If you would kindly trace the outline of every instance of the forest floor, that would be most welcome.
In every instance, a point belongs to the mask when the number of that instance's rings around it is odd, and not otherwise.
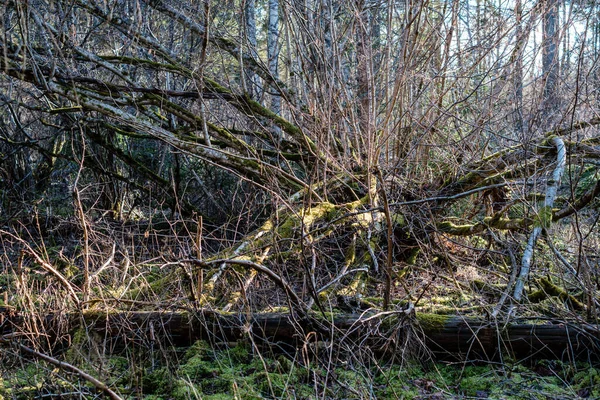
[[[272,399],[557,399],[600,398],[600,366],[587,363],[566,363],[545,360],[526,365],[505,360],[502,364],[474,364],[406,361],[401,363],[394,363],[373,359],[361,364],[343,361],[343,354],[335,360],[302,360],[300,356],[265,354],[253,350],[251,345],[241,342],[233,346],[211,346],[201,340],[189,348],[153,349],[130,349],[117,355],[100,355],[80,335],[66,353],[64,359],[76,364],[108,385],[124,399]],[[67,399],[92,399],[100,396],[93,386],[52,365],[19,357],[11,349],[2,352],[2,379],[0,383],[0,396],[4,399],[56,398]]]

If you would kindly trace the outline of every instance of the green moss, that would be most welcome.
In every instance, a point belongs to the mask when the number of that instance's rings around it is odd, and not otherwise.
[[[415,265],[417,260],[417,256],[418,256],[420,252],[420,248],[418,247],[413,247],[409,252],[406,258],[406,263],[410,265]]]
[[[338,296],[342,296],[355,297],[358,295],[362,294],[365,287],[365,282],[367,275],[363,272],[358,272],[354,277],[350,283],[345,286],[336,293]]]
[[[178,379],[175,384],[175,388],[172,393],[172,398],[176,400],[181,400],[198,399],[202,398],[202,392],[201,388],[197,385],[187,380],[183,379]]]
[[[293,361],[286,357],[282,355],[277,358],[278,369],[283,373],[289,373],[293,371],[294,371],[294,366]]]
[[[284,221],[277,229],[278,236],[281,238],[288,238],[292,237],[292,235],[293,231],[297,224],[297,219],[290,215]]]
[[[364,373],[367,371],[362,371],[358,369],[344,368],[337,368],[334,373],[336,380],[342,384],[342,388],[334,392],[337,398],[346,398],[350,397],[355,398],[369,398],[369,395],[372,389],[372,383],[370,377]],[[352,388],[352,393],[348,390],[344,390],[344,386]]]
[[[172,391],[173,398],[178,399],[201,398],[233,398],[256,399],[261,398],[260,391],[255,381],[255,375],[264,369],[261,362],[251,357],[248,346],[243,341],[233,347],[220,350],[213,348],[203,341],[198,341],[185,354],[185,362],[176,369],[175,374],[177,378]]]
[[[163,367],[155,370],[147,370],[142,378],[142,389],[143,393],[162,395],[164,394],[166,395],[170,393],[173,387],[172,380],[172,376],[168,369]]]
[[[484,248],[487,248],[489,245],[489,241],[484,238],[484,237],[477,235],[470,237],[472,247]]]
[[[236,363],[247,363],[251,361],[251,356],[249,352],[249,348],[247,343],[243,341],[239,341],[236,346],[226,351],[226,356],[232,361]]]
[[[177,374],[180,378],[175,391],[191,392],[198,390],[204,394],[229,393],[231,389],[234,378],[230,370],[217,361],[205,361],[198,357],[193,357],[178,369]]]
[[[521,218],[509,219],[511,218],[500,218],[498,214],[497,218],[491,217],[485,217],[483,220],[476,223],[459,225],[455,224],[450,221],[444,221],[437,224],[438,229],[443,232],[453,235],[461,236],[465,236],[479,233],[487,227],[491,227],[502,230],[521,228],[529,225],[529,222]]]
[[[590,391],[591,398],[600,398],[600,371],[596,368],[589,368],[589,367],[577,373],[573,376],[573,380],[574,389],[579,390],[586,390]]]
[[[55,393],[67,392],[72,391],[72,385],[67,382],[54,370],[49,369],[47,365],[42,363],[38,364],[28,364],[24,366],[21,363],[18,368],[10,368],[6,369],[6,365],[1,365],[0,371],[3,375],[0,379],[0,400],[5,398],[21,400],[22,399],[41,398],[42,394],[47,393],[49,387]]]
[[[548,297],[547,293],[542,290],[538,290],[530,294],[528,294],[528,298],[530,302],[537,303],[541,302],[544,300]]]
[[[534,222],[534,226],[539,227],[546,229],[549,228],[552,222],[553,211],[551,207],[549,206],[543,206],[538,212],[536,218]]]
[[[440,223],[437,226],[440,231],[450,233],[456,235],[465,235],[471,233],[475,225],[471,224],[457,225],[449,221],[444,221]]]
[[[393,365],[379,372],[375,377],[374,381],[376,390],[376,398],[389,399],[413,399],[422,398],[419,388],[414,383],[416,377],[423,377],[424,371],[420,367],[409,365],[402,367]]]
[[[583,303],[575,297],[556,285],[549,279],[549,278],[545,277],[538,280],[538,282],[541,287],[541,289],[535,292],[531,293],[528,297],[531,302],[541,302],[550,297],[556,297],[562,301],[568,303],[573,309],[578,310],[583,310],[585,307]]]
[[[214,377],[212,376],[218,375],[220,369],[219,366],[212,362],[204,361],[201,356],[196,356],[191,358],[177,370],[178,375],[183,376],[191,380],[199,380],[203,378]]]
[[[271,373],[266,371],[261,371],[261,372],[254,374],[254,383],[259,391],[263,396],[270,397],[281,398],[287,391],[289,378],[287,374]]]
[[[495,372],[488,367],[466,367],[464,370],[464,375],[459,384],[460,391],[465,395],[470,396],[476,396],[480,392],[489,392],[491,389],[499,384],[499,379]]]
[[[78,328],[71,337],[71,343],[64,356],[65,361],[78,366],[82,369],[91,373],[95,373],[95,369],[92,364],[93,360],[89,357],[95,353],[89,350],[98,344],[98,334],[84,328]],[[106,313],[104,313],[102,317],[106,318]],[[118,357],[115,357],[115,363],[117,362]]]
[[[346,250],[345,259],[345,266],[349,266],[353,265],[356,259],[356,242],[357,241],[353,240]]]
[[[404,216],[402,214],[394,213],[391,216],[392,223],[396,226],[403,227],[407,224],[406,223]]]
[[[125,386],[128,385],[132,378],[132,372],[135,370],[130,367],[130,361],[126,357],[118,356],[111,356],[107,361],[107,369],[111,375],[115,377],[111,382],[112,383]]]
[[[210,395],[206,396],[202,396],[201,399],[206,400],[235,400],[240,399],[240,397],[232,394],[227,394],[221,393],[219,394]],[[256,397],[252,398],[250,399],[256,399]]]
[[[419,324],[425,331],[430,332],[438,332],[442,330],[445,326],[448,321],[451,317],[448,315],[443,315],[428,313],[417,313],[417,320]]]
[[[555,138],[557,138],[559,137],[555,134],[551,132],[547,134],[546,134],[545,138],[542,141],[538,147],[554,147],[556,146],[552,143]]]
[[[147,274],[144,281],[138,283],[138,286],[127,291],[123,296],[127,299],[142,300],[150,297],[165,291],[168,286],[174,282],[175,273],[171,273],[164,275],[163,273]],[[119,297],[123,294],[117,293],[118,297]]]
[[[143,393],[134,394],[146,400],[233,399],[292,398],[378,398],[385,399],[450,398],[531,399],[560,399],[575,398],[579,390],[589,393],[589,398],[600,398],[600,371],[589,364],[568,364],[553,360],[540,363],[532,368],[521,365],[504,364],[501,368],[494,365],[434,364],[409,363],[403,360],[401,365],[388,363],[384,360],[369,359],[368,364],[350,356],[344,364],[336,362],[326,369],[305,367],[282,355],[276,357],[253,357],[248,346],[242,342],[231,348],[213,348],[206,342],[199,341],[189,348],[176,364],[162,365],[153,370],[146,366],[142,382]],[[14,372],[7,378],[7,371],[3,371],[4,379],[0,380],[0,397],[20,399],[33,398],[50,390],[58,395],[72,391],[72,383],[59,382],[60,374],[48,373],[48,366],[42,363],[29,365]],[[108,363],[116,368],[115,374],[122,373],[126,358],[112,356]],[[443,316],[428,314],[430,324],[442,325]],[[131,387],[131,383],[120,387]],[[115,380],[105,379],[112,384]]]

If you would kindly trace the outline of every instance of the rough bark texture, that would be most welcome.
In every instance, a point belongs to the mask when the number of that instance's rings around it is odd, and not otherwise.
[[[124,345],[145,346],[159,343],[177,346],[187,346],[200,339],[215,342],[233,342],[247,338],[250,333],[255,342],[278,347],[292,349],[302,347],[305,338],[316,338],[320,341],[348,342],[351,346],[358,338],[377,353],[384,353],[393,349],[398,337],[407,337],[414,333],[421,340],[406,343],[423,343],[435,358],[480,361],[498,360],[505,356],[517,360],[527,360],[547,358],[568,360],[577,359],[597,359],[600,340],[600,329],[599,325],[577,324],[555,321],[545,321],[541,323],[517,323],[508,325],[484,321],[480,319],[431,314],[406,315],[402,312],[395,312],[352,314],[339,314],[326,318],[297,318],[286,313],[269,313],[248,315],[238,314],[223,314],[208,310],[199,310],[195,312],[87,312],[82,318],[48,315],[44,322],[50,335],[64,339],[64,332],[78,329],[83,321],[88,332],[94,332],[113,348],[120,348]],[[0,333],[5,336],[20,337],[14,333],[24,332],[24,317],[4,309]],[[30,334],[23,333],[24,338]]]

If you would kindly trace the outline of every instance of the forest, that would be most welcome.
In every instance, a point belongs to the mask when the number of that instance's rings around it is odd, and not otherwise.
[[[0,399],[378,399],[555,399],[600,398],[600,172],[600,3],[575,0],[0,0]]]

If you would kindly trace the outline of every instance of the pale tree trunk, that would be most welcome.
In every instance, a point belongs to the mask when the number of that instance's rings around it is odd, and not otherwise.
[[[278,43],[279,35],[279,0],[269,0],[268,5],[269,12],[268,17],[268,34],[267,38],[268,56],[268,63],[269,71],[273,77],[278,78],[278,67],[279,47]],[[277,95],[273,93],[271,101],[271,109],[274,113],[279,114],[281,113],[281,98]]]
[[[552,144],[557,148],[557,164],[553,172],[552,177],[548,180],[547,185],[546,196],[544,202],[544,206],[538,211],[537,222],[535,227],[529,239],[522,258],[520,273],[515,285],[514,298],[517,302],[521,301],[525,282],[529,274],[535,245],[543,229],[548,228],[552,220],[552,209],[557,193],[566,163],[566,151],[564,141],[558,137],[553,137]]]
[[[246,0],[244,6],[244,12],[245,32],[249,53],[254,59],[258,59],[257,52],[256,21],[256,0]],[[246,73],[246,82],[248,95],[255,100],[259,100],[261,96],[261,89],[260,80],[256,73],[249,69]]]

